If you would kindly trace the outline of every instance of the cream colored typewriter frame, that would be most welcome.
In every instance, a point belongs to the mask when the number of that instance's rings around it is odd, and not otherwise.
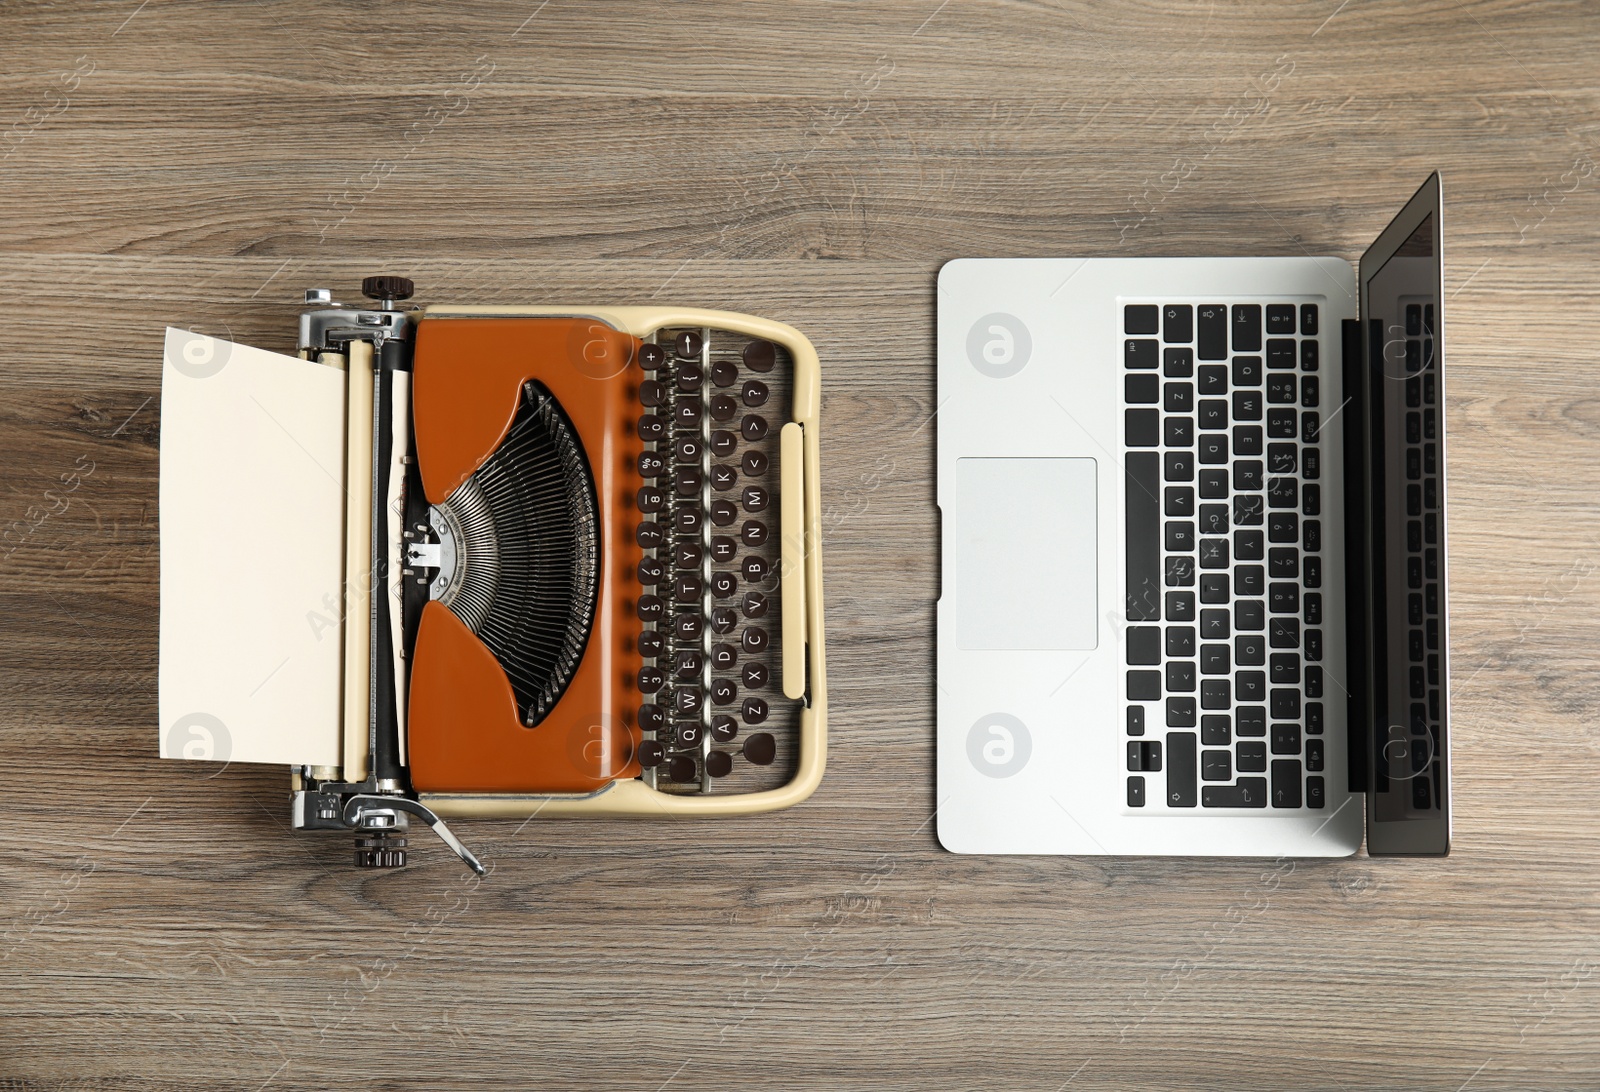
[[[773,341],[790,350],[794,369],[793,415],[780,434],[781,584],[784,650],[782,668],[784,694],[791,698],[810,698],[801,710],[798,767],[794,777],[781,788],[748,794],[706,795],[671,794],[652,789],[637,779],[619,780],[592,795],[484,794],[421,794],[419,799],[443,817],[622,816],[735,816],[782,809],[806,800],[820,783],[826,760],[827,697],[823,625],[819,430],[820,366],[816,350],[802,333],[786,324],[733,312],[673,307],[570,308],[566,307],[433,306],[425,309],[420,317],[591,317],[642,339],[665,327],[694,326],[727,330]]]

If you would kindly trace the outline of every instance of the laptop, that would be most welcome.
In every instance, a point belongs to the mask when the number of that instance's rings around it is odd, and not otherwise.
[[[1450,839],[1441,188],[1433,174],[1354,266],[1334,257],[951,260],[938,275],[938,484],[943,568],[937,615],[938,835],[953,852],[1093,855],[1344,856],[1366,844],[1369,855],[1446,855]]]

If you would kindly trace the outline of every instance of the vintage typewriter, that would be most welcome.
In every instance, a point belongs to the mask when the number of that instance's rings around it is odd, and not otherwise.
[[[367,277],[362,306],[339,305],[326,290],[309,290],[299,324],[299,361],[337,370],[343,386],[343,569],[338,628],[338,710],[297,708],[338,735],[259,751],[241,747],[239,721],[263,715],[259,700],[239,700],[227,728],[234,757],[289,759],[295,829],[354,832],[357,865],[404,866],[409,825],[426,821],[468,865],[483,868],[442,821],[457,817],[741,815],[801,802],[820,782],[826,753],[826,696],[819,540],[819,362],[807,338],[784,324],[732,313],[668,307],[413,307],[408,279]],[[186,390],[210,391],[185,365],[225,350],[169,329],[163,455],[163,566],[162,704],[163,757],[216,757],[182,676],[208,654],[195,647],[197,625],[248,625],[205,601],[181,552],[219,549],[193,540],[213,532],[182,477],[206,472],[185,449],[181,415],[203,416]],[[316,670],[307,657],[333,657],[323,640],[285,658],[297,670]]]

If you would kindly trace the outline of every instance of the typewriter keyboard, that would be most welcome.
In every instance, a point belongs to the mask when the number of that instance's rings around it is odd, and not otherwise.
[[[1311,303],[1135,304],[1124,307],[1124,426],[1126,497],[1126,794],[1129,808],[1318,809],[1325,807],[1322,479],[1324,458],[1318,305]]]
[[[638,725],[646,735],[639,754],[645,783],[668,792],[759,791],[787,783],[795,763],[800,703],[783,696],[781,685],[779,431],[791,417],[792,365],[786,350],[768,341],[717,329],[662,329],[640,349],[639,472],[646,482],[637,494],[640,595],[637,602],[640,654]]]

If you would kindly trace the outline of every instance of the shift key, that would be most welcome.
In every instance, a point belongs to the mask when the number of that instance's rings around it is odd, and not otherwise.
[[[1202,360],[1225,360],[1228,355],[1228,319],[1226,305],[1202,305],[1197,308],[1198,326],[1197,356]]]
[[[1167,734],[1166,779],[1167,805],[1171,807],[1190,808],[1197,806],[1197,736],[1191,732],[1172,732]]]

